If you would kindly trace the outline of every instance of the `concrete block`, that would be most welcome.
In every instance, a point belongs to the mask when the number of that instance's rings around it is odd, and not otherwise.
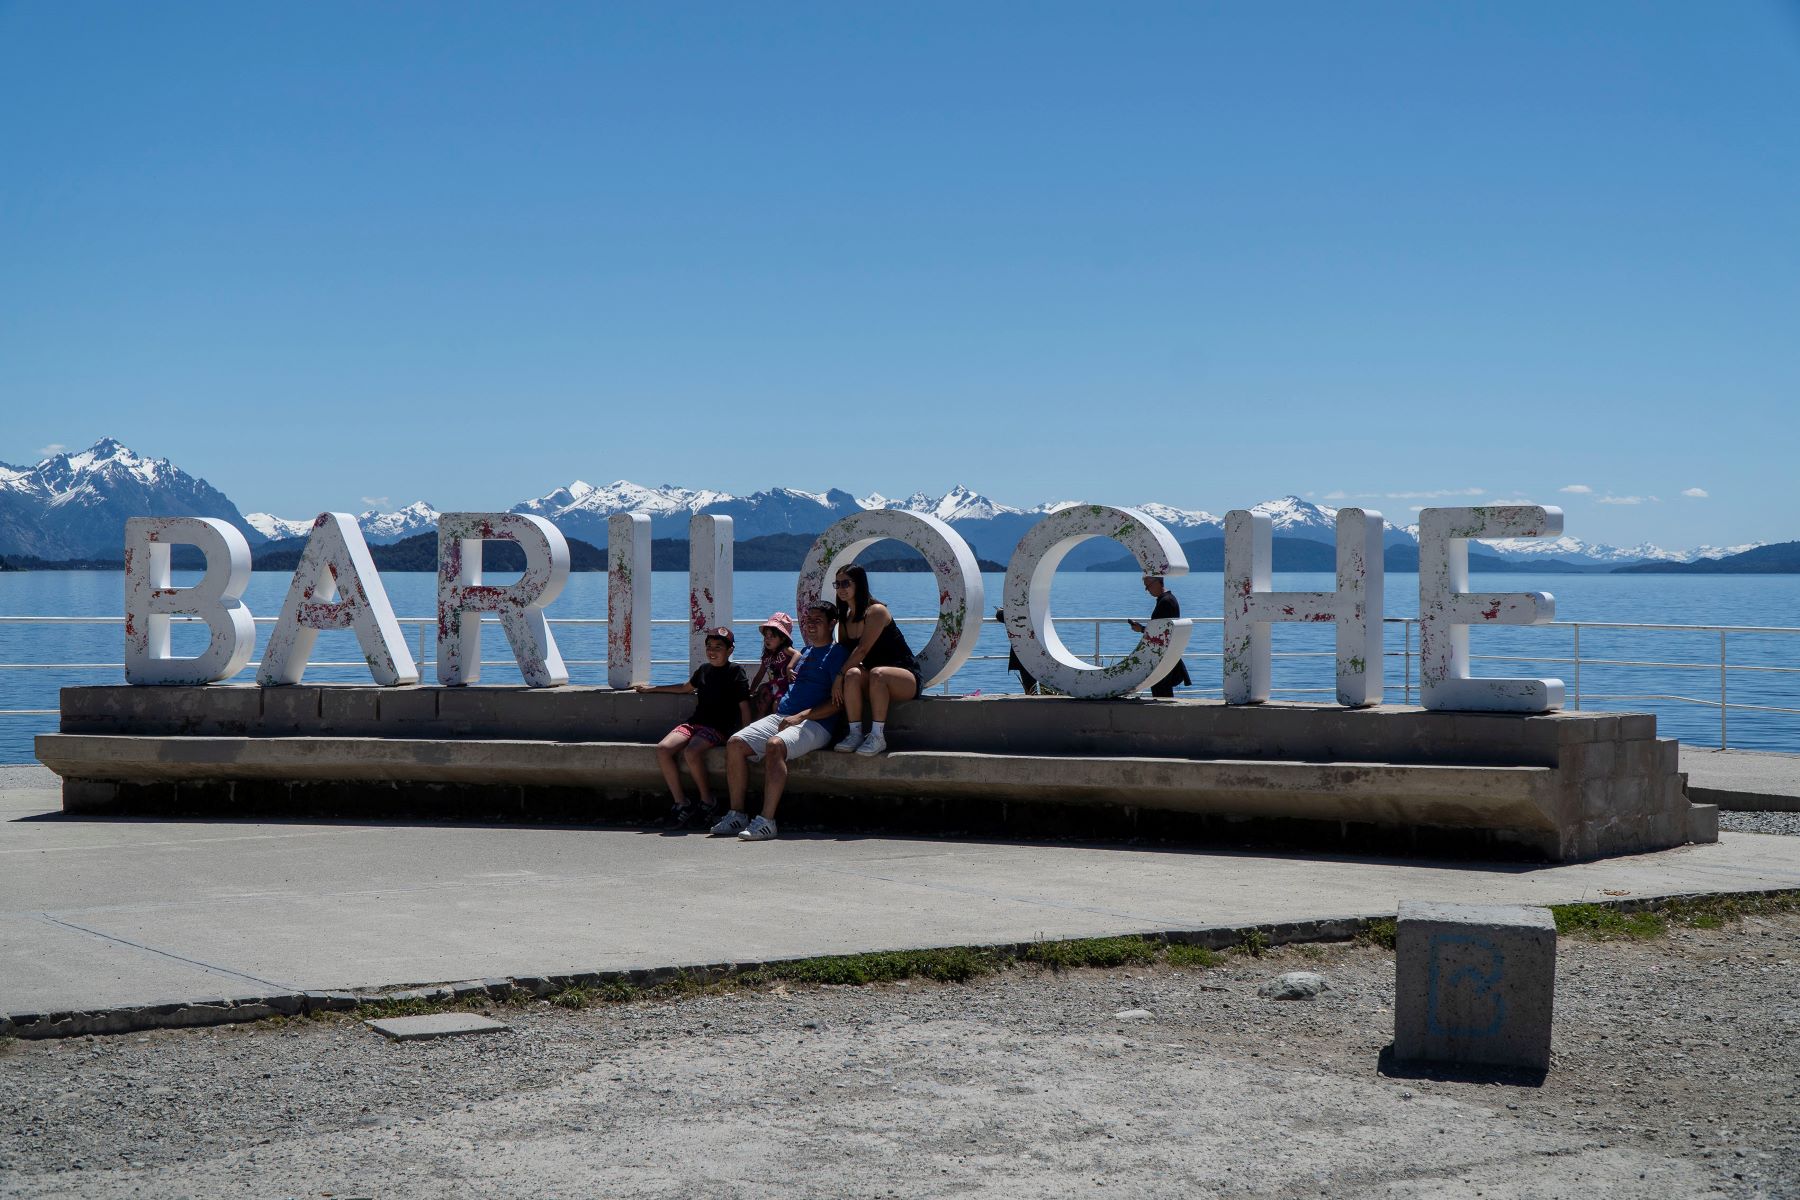
[[[71,813],[96,813],[108,811],[118,803],[119,788],[117,783],[103,780],[65,779],[62,784],[62,797],[63,811]]]
[[[392,1018],[365,1021],[368,1026],[392,1040],[403,1041],[466,1035],[502,1032],[511,1028],[504,1023],[474,1014],[444,1013],[421,1016]]]
[[[320,732],[342,736],[371,736],[379,731],[379,699],[382,689],[366,686],[326,686],[318,689],[320,696]]]
[[[1655,716],[1651,714],[1619,714],[1619,739],[1627,741],[1653,739],[1655,735]]]
[[[1408,901],[1400,905],[1397,927],[1397,977],[1394,1054],[1400,1060],[1545,1071],[1549,1068],[1555,975],[1556,929],[1548,909],[1523,906],[1464,905]]]
[[[382,689],[378,694],[377,707],[379,720],[383,730],[398,733],[403,730],[418,734],[426,733],[421,726],[437,727],[439,694],[443,689],[411,686]]]
[[[1658,751],[1654,773],[1659,776],[1664,776],[1678,772],[1680,768],[1679,754],[1680,746],[1678,739],[1668,738],[1658,738],[1656,742]]]
[[[349,1011],[357,1007],[358,1000],[354,994],[348,991],[317,990],[304,992],[308,1012]]]
[[[1642,776],[1635,775],[1610,781],[1609,807],[1612,812],[1621,815],[1646,813],[1650,808],[1653,797],[1660,795],[1661,788],[1653,788],[1649,780]]]
[[[266,734],[295,734],[312,733],[320,726],[320,688],[302,685],[272,686],[264,689],[261,719],[259,731]]]
[[[1615,775],[1621,768],[1618,742],[1597,740],[1583,745],[1584,771],[1588,779],[1599,779]],[[1631,768],[1626,765],[1625,770],[1630,773]]]
[[[1664,751],[1658,741],[1651,739],[1619,742],[1619,771],[1625,775],[1648,776],[1657,771]]]
[[[1548,716],[1528,718],[1530,720],[1551,722],[1561,745],[1569,745],[1595,741],[1612,741],[1618,738],[1618,718],[1613,715],[1579,712],[1567,712]]]
[[[446,736],[505,736],[506,729],[501,720],[501,712],[510,696],[521,689],[477,685],[444,689],[437,693],[436,716]]]
[[[1690,804],[1687,814],[1687,838],[1692,843],[1716,843],[1719,838],[1719,809],[1717,805],[1709,804]]]

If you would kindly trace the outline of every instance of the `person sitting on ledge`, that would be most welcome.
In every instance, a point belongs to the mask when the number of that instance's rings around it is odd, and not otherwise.
[[[684,683],[657,686],[634,684],[633,692],[698,694],[696,706],[688,721],[676,727],[657,744],[658,763],[674,801],[668,820],[670,827],[702,827],[713,822],[716,806],[712,797],[704,761],[708,749],[724,745],[729,733],[751,723],[749,684],[742,667],[729,662],[736,638],[727,626],[707,631],[705,639],[706,662]],[[697,787],[698,802],[690,805],[685,799],[676,760],[679,753]]]
[[[792,682],[801,654],[792,644],[792,618],[783,611],[777,611],[759,627],[764,647],[759,667],[751,683],[755,716],[759,718],[772,713]]]
[[[873,756],[886,752],[885,725],[891,706],[919,695],[922,682],[920,667],[885,604],[871,597],[865,570],[854,564],[839,569],[834,580],[840,643],[849,648],[841,678],[833,685],[832,698],[842,702],[849,725],[847,734],[835,747],[835,751]],[[865,703],[872,718],[865,736],[861,727]]]
[[[1180,618],[1180,605],[1173,592],[1168,590],[1161,577],[1145,575],[1142,580],[1144,590],[1156,600],[1150,620]],[[1184,660],[1178,660],[1176,666],[1160,680],[1151,686],[1151,696],[1158,698],[1172,698],[1176,686],[1188,686],[1192,682]],[[1146,626],[1138,621],[1128,621],[1129,627],[1141,634],[1145,632]]]
[[[849,649],[832,641],[836,609],[822,601],[809,606],[801,615],[801,633],[806,644],[792,683],[774,712],[738,731],[727,741],[727,774],[730,809],[711,829],[714,836],[736,835],[743,842],[774,839],[778,832],[775,815],[786,783],[789,763],[830,743],[841,704],[832,696],[833,682]],[[764,794],[761,814],[753,819],[747,817],[748,764],[757,760],[764,763]]]

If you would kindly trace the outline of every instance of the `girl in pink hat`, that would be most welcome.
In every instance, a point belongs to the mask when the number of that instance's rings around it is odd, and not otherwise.
[[[783,611],[777,611],[759,627],[763,640],[764,649],[758,670],[751,683],[752,701],[755,714],[759,719],[772,713],[792,683],[801,654],[791,641],[792,618]]]

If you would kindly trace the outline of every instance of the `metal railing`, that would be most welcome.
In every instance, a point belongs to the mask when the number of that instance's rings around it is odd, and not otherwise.
[[[1755,712],[1800,718],[1800,707],[1731,700],[1732,677],[1800,676],[1800,666],[1730,662],[1728,638],[1735,636],[1800,636],[1800,628],[1596,622],[1557,622],[1532,630],[1568,630],[1571,648],[1566,655],[1552,653],[1471,655],[1474,661],[1567,669],[1570,707],[1579,711],[1588,702],[1665,703],[1716,709],[1719,748],[1729,748],[1731,712]],[[1717,655],[1703,660],[1677,660],[1583,656],[1583,631],[1653,632],[1716,636]],[[1716,695],[1690,695],[1688,690],[1583,692],[1583,668],[1619,668],[1700,675],[1716,681]],[[1404,704],[1414,702],[1418,619],[1390,617],[1384,623],[1401,626],[1401,648],[1384,651],[1384,658],[1399,666],[1399,690]],[[1057,627],[1071,649],[1070,626],[1091,626],[1091,660],[1100,666],[1123,657],[1125,651],[1107,652],[1103,646],[1105,630],[1125,627],[1132,617],[1057,616]],[[0,616],[0,625],[123,625],[122,616]],[[121,662],[0,662],[0,671],[123,671]],[[398,623],[417,630],[417,656],[421,671],[434,662],[430,633],[437,623],[434,617],[401,617]],[[548,618],[549,625],[573,629],[606,627],[606,618]],[[1331,687],[1273,688],[1271,694],[1290,697],[1334,695]],[[57,715],[55,708],[0,708],[0,717]],[[1331,650],[1273,652],[1276,659],[1336,658]],[[308,666],[322,668],[360,668],[366,665],[361,659],[346,662],[312,661]],[[1190,650],[1182,657],[1189,661],[1220,660],[1221,651]],[[687,658],[651,658],[651,667],[687,667]],[[1204,697],[1222,695],[1220,687],[1194,686],[1184,694]],[[935,617],[898,617],[899,625],[933,626]],[[564,659],[569,667],[605,666],[606,659]],[[974,654],[969,662],[1005,662],[1007,654]],[[1195,627],[1223,627],[1222,618],[1192,618]],[[652,627],[688,627],[683,619],[652,620]],[[483,659],[481,666],[511,667],[512,659]],[[762,622],[741,618],[731,624],[753,630]],[[260,617],[254,623],[273,626],[275,617]],[[1800,733],[1796,733],[1791,748],[1800,749]],[[950,695],[951,682],[946,681],[940,691]],[[1792,693],[1800,699],[1800,683]],[[1000,624],[986,617],[982,624]]]

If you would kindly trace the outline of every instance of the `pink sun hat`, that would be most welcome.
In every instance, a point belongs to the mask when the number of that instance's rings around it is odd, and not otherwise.
[[[793,621],[791,617],[783,611],[776,611],[764,622],[759,626],[759,630],[773,629],[791,641]]]

